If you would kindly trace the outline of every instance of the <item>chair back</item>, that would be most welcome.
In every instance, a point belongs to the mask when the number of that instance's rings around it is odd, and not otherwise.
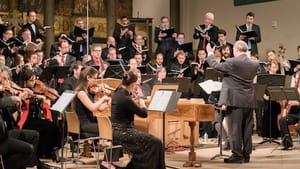
[[[78,134],[80,134],[80,124],[79,119],[76,113],[77,112],[71,111],[73,112],[67,112],[65,113],[67,125],[67,129],[69,133]]]
[[[112,141],[112,125],[110,120],[108,116],[102,115],[97,115],[97,120],[99,132],[99,138],[102,139],[108,140]]]

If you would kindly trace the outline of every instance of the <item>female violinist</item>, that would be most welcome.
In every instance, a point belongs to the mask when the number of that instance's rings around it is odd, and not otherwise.
[[[18,122],[18,127],[26,129],[32,129],[38,131],[40,136],[40,140],[37,151],[37,155],[40,157],[52,157],[52,160],[59,161],[57,154],[57,149],[61,146],[60,141],[60,136],[58,128],[52,121],[52,114],[50,110],[50,105],[45,101],[46,97],[42,95],[36,95],[30,98],[29,98],[24,101],[24,105],[22,107],[22,111],[20,115],[20,119]],[[28,69],[21,69],[19,83],[21,87],[28,88],[34,90],[36,78],[35,74],[32,70]]]
[[[94,95],[97,93],[92,92],[91,88],[95,86],[97,77],[98,77],[98,70],[92,67],[86,67],[81,70],[80,75],[75,88],[75,91],[77,91],[77,94],[73,102],[72,108],[77,114],[79,118],[80,122],[80,131],[89,135],[90,136],[98,136],[99,134],[97,122],[96,118],[93,116],[93,112],[96,111],[102,111],[106,109],[110,103],[110,99],[107,95],[103,95],[100,99],[96,101],[94,99]]]

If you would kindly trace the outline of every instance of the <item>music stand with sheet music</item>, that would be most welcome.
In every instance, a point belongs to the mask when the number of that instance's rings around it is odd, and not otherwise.
[[[53,86],[50,87],[56,88],[56,83],[55,83],[57,79],[61,78],[65,78],[68,73],[69,75],[70,66],[49,66],[51,67],[46,67],[43,71],[40,77],[38,78],[41,79],[50,80],[50,78],[53,83],[54,81]]]
[[[175,109],[178,101],[181,95],[181,92],[172,91],[164,90],[159,90],[154,93],[154,94],[148,108],[148,111],[152,111],[161,112],[163,116],[162,118],[163,132],[163,148],[165,148],[165,114],[166,112],[170,113],[174,112]],[[174,168],[176,167],[172,167],[168,166],[170,168]]]
[[[123,66],[127,72],[130,68],[129,66],[114,65],[110,65],[106,70],[104,76],[104,78],[113,78],[122,79],[122,78],[125,73],[122,67]]]
[[[268,92],[270,92],[269,89],[272,89],[271,86],[274,87],[283,87],[285,84],[285,77],[284,75],[276,74],[264,74],[262,75],[258,75],[257,78],[257,85],[265,85]],[[272,96],[270,94],[269,103],[269,138],[257,144],[263,144],[269,142],[269,143],[273,143],[280,144],[280,143],[272,138],[272,126],[271,122],[272,120],[272,106],[271,101],[276,98],[271,97],[274,96],[275,97],[274,93],[272,93]],[[263,91],[262,89],[261,91]]]
[[[61,147],[62,148],[61,153],[61,161],[60,159],[61,165],[61,169],[63,169],[64,165],[63,166],[64,161],[63,157],[64,141],[64,131],[65,127],[64,123],[65,119],[65,111],[66,109],[75,97],[76,96],[76,92],[70,90],[66,90],[66,92],[65,90],[56,102],[54,103],[50,109],[51,110],[55,111],[60,113],[62,118],[62,130]]]

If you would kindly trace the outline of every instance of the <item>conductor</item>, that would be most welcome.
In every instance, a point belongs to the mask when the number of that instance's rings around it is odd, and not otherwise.
[[[219,63],[215,60],[214,53],[215,48],[212,48],[210,44],[207,45],[208,58],[207,59],[208,64],[213,68],[224,73],[224,76],[218,105],[219,104],[225,112],[225,116],[227,116],[228,122],[230,145],[232,145],[232,154],[229,158],[225,158],[224,161],[226,163],[248,163],[250,160],[250,155],[252,151],[252,138],[253,116],[253,109],[255,105],[255,97],[253,83],[253,79],[257,72],[259,65],[248,57],[247,52],[248,48],[246,42],[239,40],[234,45],[233,49],[234,57],[229,59],[222,63]]]

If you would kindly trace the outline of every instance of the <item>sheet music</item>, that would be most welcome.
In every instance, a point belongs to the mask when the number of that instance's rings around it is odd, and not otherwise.
[[[169,91],[159,90],[157,91],[156,91],[148,108],[148,110],[157,111],[159,111],[164,112],[166,109],[170,99],[172,95],[172,92],[174,91]]]
[[[206,81],[199,83],[199,85],[207,94],[211,94],[212,92],[216,92],[221,90],[222,86],[222,82],[215,81],[211,80],[206,80]]]
[[[64,111],[74,98],[76,95],[77,94],[73,91],[70,91],[68,90],[64,92],[55,103],[50,109],[61,113]]]

